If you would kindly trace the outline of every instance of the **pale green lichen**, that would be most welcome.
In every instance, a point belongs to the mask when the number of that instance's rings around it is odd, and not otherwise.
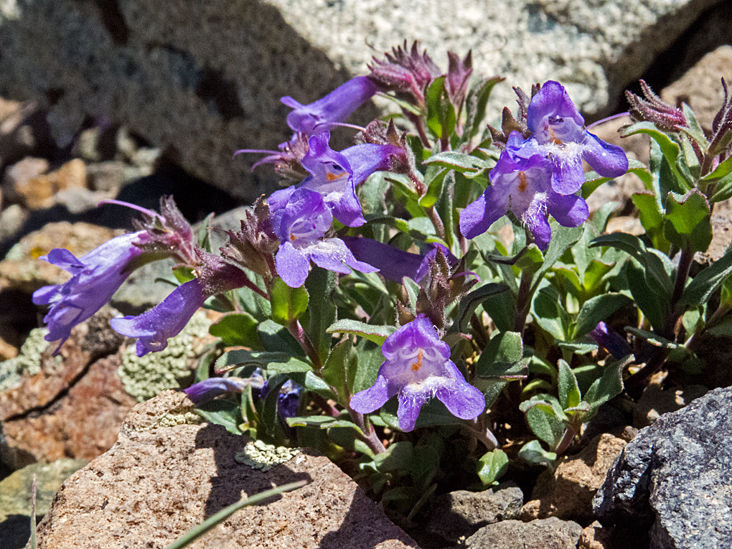
[[[195,413],[189,410],[177,412],[173,411],[164,414],[158,421],[155,427],[174,427],[180,425],[197,425],[202,423],[203,419]]]
[[[23,345],[18,356],[0,363],[0,392],[16,386],[21,382],[24,371],[31,375],[35,375],[41,371],[41,359],[42,353],[49,347],[49,342],[43,338],[49,331],[45,328],[37,328],[32,330]]]
[[[193,316],[191,320],[181,333],[168,341],[168,346],[163,351],[150,353],[142,357],[137,357],[135,350],[135,345],[129,345],[123,354],[122,363],[118,370],[119,375],[127,393],[133,396],[140,402],[150,399],[165,390],[179,388],[181,381],[191,375],[190,362],[196,358],[193,343],[194,338],[200,338],[206,336],[211,323],[203,312],[199,311]]]
[[[243,449],[238,452],[234,457],[237,462],[259,470],[266,471],[277,465],[287,462],[298,454],[299,450],[295,448],[281,447],[264,443],[263,441],[258,440],[253,442],[248,442]]]

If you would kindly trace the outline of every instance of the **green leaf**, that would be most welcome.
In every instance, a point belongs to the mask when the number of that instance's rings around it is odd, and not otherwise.
[[[215,337],[221,338],[225,346],[243,346],[261,350],[262,345],[259,339],[257,331],[258,323],[252,316],[247,313],[230,313],[223,316],[209,327],[209,333]]]
[[[585,172],[585,182],[582,187],[581,192],[582,198],[587,199],[603,184],[615,178],[603,177],[593,171]],[[639,177],[647,187],[651,185],[652,179],[645,164],[634,159],[629,159],[629,167],[626,173],[632,173]]]
[[[240,349],[226,352],[216,360],[215,371],[218,373],[226,372],[240,366],[253,365],[274,372],[282,373],[311,371],[312,367],[308,363],[283,352],[263,352]]]
[[[487,164],[485,160],[468,154],[454,151],[445,151],[431,156],[422,163],[429,166],[434,165],[460,172],[478,172],[483,171],[492,167],[492,165]]]
[[[678,144],[671,139],[668,135],[657,129],[653,123],[649,122],[638,122],[624,129],[621,135],[624,137],[640,133],[649,135],[658,145],[674,177],[677,188],[674,190],[685,192],[690,189],[686,179],[682,176],[677,167],[677,163],[680,153],[680,148]]]
[[[353,383],[358,366],[358,356],[349,337],[336,344],[327,359],[321,373],[323,379],[336,391],[338,398],[338,403],[345,407],[350,396],[350,389]]]
[[[603,404],[621,393],[623,389],[623,369],[634,359],[630,356],[611,363],[604,366],[602,376],[595,381],[589,388],[584,396],[584,401],[590,404],[590,412],[583,417],[583,421],[588,421],[592,415],[594,415],[599,407]]]
[[[485,113],[488,100],[493,87],[504,79],[500,77],[494,77],[490,78],[485,78],[477,82],[473,85],[468,93],[465,105],[466,113],[466,118],[460,143],[468,142],[480,132]]]
[[[521,336],[518,332],[499,332],[492,337],[477,361],[475,369],[476,375],[482,378],[498,377],[503,379],[506,374],[506,366],[518,363],[523,359],[523,344]],[[508,379],[513,379],[509,375]]]
[[[455,332],[458,331],[464,333],[466,332],[470,318],[478,306],[489,297],[496,296],[510,291],[510,287],[502,283],[487,283],[471,291],[464,297],[460,301],[457,314],[451,331]]]
[[[427,188],[425,195],[420,198],[419,205],[425,208],[433,206],[442,194],[443,183],[447,174],[452,170],[437,165],[433,165],[428,167],[425,178],[425,184]]]
[[[332,336],[327,332],[327,328],[332,325],[336,318],[337,312],[333,297],[338,279],[338,274],[315,265],[307,278],[305,284],[308,294],[317,297],[308,301],[307,308],[307,333],[321,360],[325,359],[330,351]]]
[[[562,407],[566,411],[569,409],[577,407],[581,401],[581,395],[576,378],[570,367],[564,360],[559,359],[558,391],[559,401]]]
[[[377,470],[383,473],[404,471],[408,469],[413,456],[414,449],[411,442],[407,441],[393,443],[385,451],[379,454],[373,460]]]
[[[481,481],[484,486],[491,486],[497,484],[497,480],[505,474],[508,470],[509,459],[506,453],[499,449],[496,449],[483,455],[479,460],[477,466],[477,473]]]
[[[531,465],[541,465],[553,468],[555,460],[558,458],[554,452],[545,451],[538,440],[532,440],[523,446],[518,453],[518,457]]]
[[[664,228],[664,234],[667,240],[682,249],[690,249],[696,252],[703,252],[707,250],[712,239],[711,217],[709,203],[702,193],[695,189],[690,191],[685,196],[680,196],[675,193],[669,193],[666,208]]]
[[[663,212],[659,210],[658,203],[654,194],[650,191],[642,191],[644,192],[634,193],[631,198],[634,204],[638,209],[640,213],[640,221],[652,243],[654,247],[665,252],[669,251],[669,243],[664,235],[663,224],[664,226]]]
[[[416,310],[418,297],[420,290],[420,286],[415,281],[408,277],[404,277],[402,280],[404,289],[407,296],[409,302],[410,310],[416,314]]]
[[[210,423],[223,426],[229,432],[236,435],[242,435],[239,426],[242,420],[240,410],[238,405],[230,400],[222,399],[216,399],[198,406],[194,409],[195,413],[199,415]]]
[[[289,355],[304,356],[303,350],[291,334],[285,328],[271,320],[268,319],[258,325],[258,332],[259,338],[265,350],[269,352],[283,352]]]
[[[393,326],[381,325],[371,325],[359,321],[348,319],[343,319],[334,323],[327,329],[327,333],[348,333],[357,335],[379,345],[383,344],[386,338],[396,330]]]
[[[564,421],[548,411],[545,407],[535,405],[526,411],[526,419],[531,429],[538,438],[548,444],[551,449],[555,449],[561,441],[566,429]]]
[[[732,250],[728,249],[722,257],[711,265],[700,272],[694,278],[686,287],[678,304],[678,308],[684,308],[701,305],[709,301],[712,296],[722,285],[724,281],[732,275]]]
[[[181,266],[173,269],[173,273],[177,281],[181,284],[188,282],[196,278],[193,272],[193,268],[189,267]]]
[[[356,372],[350,388],[350,393],[355,394],[372,386],[376,381],[379,369],[384,361],[384,357],[381,351],[381,345],[372,342],[366,339],[362,339],[356,346],[356,350],[358,357],[358,362]]]
[[[544,274],[561,258],[565,251],[577,242],[583,234],[584,226],[570,228],[562,226],[552,218],[550,222],[552,234],[552,238],[547,249],[544,253],[544,263],[538,271],[536,275],[533,290],[541,283]]]
[[[453,106],[449,99],[445,84],[446,78],[444,75],[436,78],[429,87],[427,91],[427,126],[432,133],[439,139],[452,134],[454,130],[456,122],[456,114]]]
[[[622,307],[632,303],[628,297],[619,293],[607,293],[599,295],[588,300],[583,304],[576,319],[572,339],[574,340],[588,333],[595,328],[600,321],[606,320],[609,316]]]
[[[296,288],[290,288],[280,277],[275,277],[270,288],[270,299],[272,306],[272,319],[279,324],[286,326],[304,314],[307,309],[308,303],[308,295],[307,291],[304,287]]]
[[[646,341],[650,344],[654,346],[670,349],[676,349],[679,345],[655,333],[633,327],[628,326],[624,329],[637,337]]]

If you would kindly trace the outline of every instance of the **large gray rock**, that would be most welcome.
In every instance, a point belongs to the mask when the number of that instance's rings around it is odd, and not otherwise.
[[[645,520],[653,523],[651,530],[651,548],[689,548],[702,549],[732,546],[732,447],[729,442],[732,438],[732,388],[715,390],[696,400],[680,411],[662,415],[652,426],[642,430],[626,447],[613,466],[593,502],[595,513],[604,525],[640,524]]]
[[[500,86],[490,107],[497,117],[503,104],[513,104],[511,85],[527,86],[550,78],[563,81],[581,108],[590,113],[604,112],[627,83],[641,75],[654,58],[688,27],[699,13],[719,0],[517,0],[513,2],[456,0],[447,5],[437,0],[283,0],[149,1],[81,2],[70,0],[37,0],[33,2],[11,2],[0,13],[0,94],[18,98],[33,98],[50,109],[49,120],[59,141],[70,141],[86,116],[123,123],[134,133],[163,149],[192,173],[247,201],[273,188],[270,169],[249,174],[254,158],[230,157],[238,148],[272,148],[289,137],[284,117],[289,110],[278,99],[288,94],[305,104],[325,94],[353,74],[363,72],[374,53],[380,53],[406,40],[420,39],[443,68],[447,49],[463,54],[472,48],[477,74],[508,76],[507,85]],[[377,113],[366,109],[360,121]]]

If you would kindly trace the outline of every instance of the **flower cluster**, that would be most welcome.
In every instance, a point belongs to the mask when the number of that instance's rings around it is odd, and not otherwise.
[[[471,238],[483,233],[496,221],[510,211],[531,231],[540,250],[546,249],[551,238],[551,231],[546,214],[553,216],[562,226],[575,227],[587,220],[589,211],[585,200],[575,194],[585,181],[582,160],[586,161],[600,176],[617,177],[625,173],[628,167],[627,157],[621,148],[604,142],[585,129],[584,121],[561,84],[548,80],[528,104],[527,125],[531,135],[527,140],[517,130],[511,133],[505,148],[489,176],[491,184],[478,200],[469,205],[461,214],[460,227],[464,236]]]

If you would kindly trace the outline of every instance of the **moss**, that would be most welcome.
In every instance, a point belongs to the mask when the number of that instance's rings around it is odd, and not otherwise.
[[[48,348],[49,344],[43,337],[49,332],[46,328],[37,328],[32,330],[22,347],[18,356],[0,363],[0,391],[4,391],[13,387],[20,383],[24,370],[30,375],[35,375],[41,371],[41,355]]]
[[[235,455],[235,460],[239,463],[250,466],[251,468],[266,471],[277,465],[287,462],[300,452],[297,448],[279,447],[257,440],[257,441],[247,443],[244,448]]]
[[[203,312],[198,311],[181,333],[168,341],[168,348],[156,353],[149,353],[143,357],[137,357],[135,350],[136,345],[130,345],[123,353],[122,362],[118,372],[127,393],[133,396],[140,402],[150,399],[166,389],[175,389],[181,387],[181,382],[191,376],[191,363],[196,357],[193,343],[195,338],[205,337],[208,333],[208,329],[211,323]]]
[[[180,425],[194,425],[201,424],[203,421],[201,417],[192,411],[181,411],[180,412],[172,411],[163,415],[157,422],[156,427],[174,427]]]

